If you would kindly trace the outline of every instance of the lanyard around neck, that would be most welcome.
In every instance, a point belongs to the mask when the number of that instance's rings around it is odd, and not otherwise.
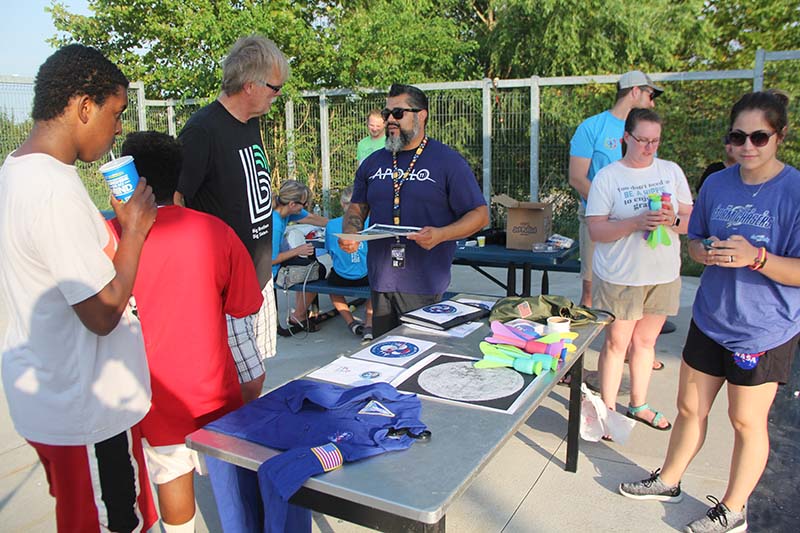
[[[416,151],[405,173],[401,176],[398,167],[397,153],[393,151],[393,167],[392,176],[394,196],[393,203],[393,221],[394,225],[400,225],[400,191],[404,182],[411,174],[419,157],[424,150],[429,139],[426,135],[416,150]]]

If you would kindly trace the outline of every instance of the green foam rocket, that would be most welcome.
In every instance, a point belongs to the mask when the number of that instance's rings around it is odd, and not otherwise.
[[[646,237],[648,246],[652,249],[654,249],[660,244],[668,246],[671,245],[671,240],[667,231],[663,225],[658,225],[656,229],[651,232]],[[661,209],[664,200],[669,201],[669,197],[668,193],[653,193],[648,194],[649,204],[649,209],[652,211],[657,211]]]
[[[483,360],[478,361],[473,365],[477,368],[496,368],[503,367],[512,368],[523,373],[533,375],[540,375],[543,371],[556,370],[558,363],[558,357],[554,357],[546,354],[529,354],[515,347],[508,345],[496,345],[486,342],[481,342],[479,346],[484,356]]]

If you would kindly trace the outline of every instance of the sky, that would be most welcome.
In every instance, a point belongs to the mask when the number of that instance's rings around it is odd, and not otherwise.
[[[0,76],[15,75],[29,77],[35,76],[39,66],[55,50],[45,41],[56,33],[50,14],[44,11],[45,7],[50,5],[50,0],[0,0],[0,71]],[[89,15],[88,0],[59,0],[68,7],[68,12]]]

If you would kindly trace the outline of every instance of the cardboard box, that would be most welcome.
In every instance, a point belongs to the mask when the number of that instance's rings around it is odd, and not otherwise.
[[[547,203],[521,202],[504,194],[491,197],[494,202],[507,207],[506,238],[506,248],[532,251],[532,244],[545,242],[552,232],[552,205]]]

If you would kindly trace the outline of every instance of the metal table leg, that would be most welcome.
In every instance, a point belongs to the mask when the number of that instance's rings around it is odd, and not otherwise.
[[[583,353],[575,362],[570,371],[571,375],[567,443],[567,452],[565,469],[573,473],[577,471],[577,466],[579,447],[579,434],[581,411],[581,387],[584,359]]]
[[[526,262],[523,266],[523,273],[522,282],[523,286],[522,291],[522,296],[527,297],[531,296],[531,265]]]
[[[507,271],[506,294],[508,297],[517,296],[516,289],[516,267],[514,263],[509,263],[508,266]]]

